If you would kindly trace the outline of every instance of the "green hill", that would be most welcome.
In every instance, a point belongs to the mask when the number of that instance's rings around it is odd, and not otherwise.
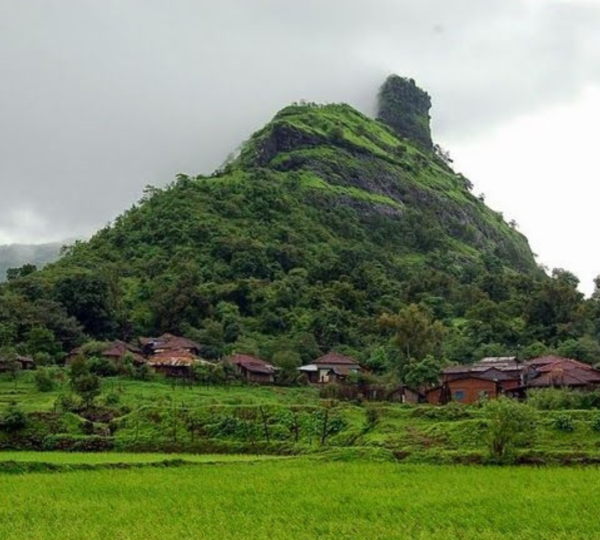
[[[589,325],[578,324],[589,315],[566,272],[549,279],[538,269],[526,238],[471,193],[472,184],[426,144],[429,132],[427,100],[394,116],[389,112],[420,91],[412,81],[396,78],[393,88],[381,93],[379,122],[346,105],[295,104],[282,110],[244,145],[239,155],[211,177],[181,175],[165,189],[148,188],[142,200],[87,242],[77,243],[60,261],[40,273],[18,280],[3,291],[3,304],[25,302],[30,319],[13,324],[15,340],[21,340],[36,323],[50,329],[65,348],[82,338],[81,331],[96,338],[130,337],[168,331],[192,336],[207,346],[207,355],[217,357],[234,349],[254,351],[270,358],[280,354],[306,361],[321,351],[338,348],[367,359],[379,355],[390,339],[377,322],[383,313],[398,313],[415,303],[428,319],[441,321],[446,331],[443,349],[432,352],[457,360],[539,344],[552,346],[593,333]],[[561,292],[561,309],[544,306]],[[45,315],[40,318],[38,304],[46,302]]]

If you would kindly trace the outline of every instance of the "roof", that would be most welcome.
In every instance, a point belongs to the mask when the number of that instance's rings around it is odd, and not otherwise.
[[[243,367],[243,368],[252,373],[261,374],[269,374],[267,375],[275,374],[277,370],[273,365],[260,358],[246,354],[234,354],[227,360],[232,364]]]
[[[552,355],[549,355],[532,359],[525,362],[526,365],[536,367],[558,362],[562,362],[566,361],[573,362],[577,363],[583,366],[589,366],[589,364],[585,364],[576,360],[571,359],[564,357]]]
[[[329,353],[319,358],[312,363],[319,366],[324,365],[328,366],[333,365],[340,365],[355,366],[360,367],[359,363],[354,359],[350,357],[340,354],[336,352],[329,352]]]
[[[128,353],[138,354],[142,351],[139,348],[132,345],[123,341],[117,340],[110,344],[108,349],[103,352],[103,356],[115,356],[119,357],[123,356]]]
[[[154,358],[154,357],[148,361],[148,365],[153,366],[178,367],[190,367],[196,364],[202,363],[201,359],[194,358],[176,357],[172,357]]]
[[[305,365],[298,368],[298,370],[306,372],[316,372],[320,369],[319,368],[317,365],[313,364],[307,364],[309,365]]]
[[[482,364],[499,364],[512,363],[516,362],[517,358],[514,356],[509,356],[505,357],[487,357],[482,359],[477,363]]]
[[[465,376],[459,377],[456,378],[446,382],[448,383],[452,383],[458,381],[466,380],[469,379],[473,379],[494,383],[496,382],[496,380],[492,378],[483,376],[479,374],[466,374]],[[434,388],[433,389],[441,387],[442,385],[439,386]]]
[[[529,381],[528,386],[533,387],[568,386],[586,386],[596,384],[600,384],[600,372],[593,369],[584,369],[578,368],[564,369],[558,368],[556,369],[543,372],[538,376]]]
[[[536,371],[540,373],[549,372],[560,370],[569,371],[574,370],[591,371],[593,370],[592,366],[573,360],[563,360],[544,365],[537,368]]]
[[[140,342],[144,347],[149,346],[154,350],[161,349],[167,349],[171,350],[180,349],[194,349],[199,350],[201,349],[201,345],[187,338],[166,333],[159,337],[140,338]]]
[[[580,369],[589,370],[593,369],[591,365],[572,359],[554,356],[549,356],[540,358],[527,362],[527,365],[534,367],[539,372],[551,371],[559,368],[568,370],[573,369]]]
[[[453,366],[449,366],[442,371],[444,375],[475,373],[484,373],[493,370],[499,378],[515,378],[523,369],[523,364],[516,361],[515,357],[491,357],[483,359],[479,362],[472,364]],[[512,376],[508,374],[512,372]]]

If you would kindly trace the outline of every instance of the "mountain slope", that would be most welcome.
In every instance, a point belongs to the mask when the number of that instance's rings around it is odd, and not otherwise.
[[[44,273],[54,289],[54,297],[95,337],[138,335],[164,331],[183,332],[205,342],[209,355],[217,356],[231,349],[260,350],[268,356],[283,348],[299,352],[304,357],[339,346],[359,352],[378,342],[377,317],[414,301],[432,307],[434,315],[461,319],[469,306],[455,296],[492,268],[505,274],[540,276],[526,239],[470,193],[468,180],[452,171],[443,160],[411,140],[401,138],[389,127],[362,114],[348,105],[305,105],[288,106],[246,143],[238,157],[211,177],[180,176],[169,188],[149,190],[140,202],[90,241],[76,244],[64,258]]]
[[[124,339],[165,332],[182,333],[204,344],[206,356],[216,358],[235,349],[294,364],[334,349],[385,364],[398,350],[384,325],[395,319],[381,315],[399,313],[413,336],[428,317],[439,322],[435,335],[445,337],[434,353],[456,361],[559,345],[585,336],[588,353],[597,345],[592,305],[584,303],[570,274],[564,272],[550,278],[538,269],[526,239],[470,192],[471,182],[455,173],[428,142],[428,102],[395,115],[388,109],[418,90],[412,81],[395,81],[400,97],[386,93],[387,112],[374,121],[347,105],[295,104],[280,111],[272,121],[250,138],[236,158],[211,176],[180,176],[168,188],[149,188],[140,202],[87,242],[77,242],[58,263],[0,289],[0,336],[4,324],[14,343],[26,342],[32,328],[46,327],[65,349],[86,336]]]

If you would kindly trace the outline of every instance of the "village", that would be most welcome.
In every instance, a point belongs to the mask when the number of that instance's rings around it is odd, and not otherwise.
[[[446,366],[441,372],[438,384],[416,388],[400,384],[390,386],[381,384],[357,359],[332,351],[297,369],[293,383],[313,386],[323,389],[337,388],[336,396],[345,399],[362,399],[372,401],[388,401],[413,404],[445,405],[451,402],[473,404],[502,396],[523,400],[531,389],[557,388],[591,392],[600,387],[600,371],[589,364],[573,359],[550,355],[526,360],[512,356],[484,358],[472,364]],[[128,364],[146,369],[174,381],[191,381],[198,368],[222,366],[232,371],[238,380],[251,385],[283,385],[278,376],[279,369],[268,361],[251,354],[234,353],[216,362],[202,358],[202,345],[187,338],[166,333],[158,337],[140,338],[137,345],[118,340],[102,344],[97,354],[116,368]],[[35,360],[25,356],[17,356],[14,360],[19,370],[27,371],[36,369]],[[67,367],[75,358],[84,358],[90,354],[84,345],[71,351],[64,361]],[[0,363],[0,371],[10,371],[9,363],[4,360]]]

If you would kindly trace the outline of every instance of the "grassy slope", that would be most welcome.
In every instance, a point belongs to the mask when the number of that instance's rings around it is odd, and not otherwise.
[[[126,409],[110,423],[112,431],[112,447],[122,450],[168,452],[287,453],[320,452],[330,449],[346,452],[348,448],[364,449],[370,455],[395,456],[404,460],[435,463],[444,462],[481,462],[487,459],[486,419],[481,408],[459,408],[413,407],[389,404],[371,404],[364,406],[351,403],[338,403],[330,410],[330,421],[342,423],[328,438],[325,445],[321,445],[322,408],[329,401],[320,399],[313,388],[238,387],[224,388],[174,387],[164,381],[139,382],[116,378],[105,380],[105,391],[119,396],[119,406]],[[535,437],[518,450],[521,459],[528,462],[600,461],[600,433],[596,428],[600,413],[592,411],[539,411]],[[108,424],[96,422],[91,435],[83,419],[71,414],[62,416],[59,424],[52,414],[47,420],[37,417],[22,439],[16,440],[9,435],[0,433],[0,445],[5,448],[36,448],[26,441],[70,437],[80,439],[105,437]],[[59,389],[49,393],[38,393],[26,376],[19,381],[15,391],[14,384],[3,376],[0,380],[0,396],[3,410],[12,400],[29,413],[52,411]],[[560,431],[556,426],[557,418],[565,414],[572,418],[573,432]],[[299,429],[297,442],[293,429],[294,410],[298,416]],[[268,418],[268,442],[263,427],[263,414]],[[377,422],[369,422],[369,410],[376,411]],[[190,431],[190,421],[196,425],[195,431]]]
[[[316,402],[318,393],[314,388],[304,387],[293,388],[277,387],[236,387],[214,388],[179,386],[174,386],[168,381],[159,378],[153,381],[137,381],[125,378],[110,378],[104,380],[103,392],[114,393],[119,397],[120,404],[137,408],[146,406],[167,407],[173,404],[188,406],[277,404],[288,405],[298,405]],[[23,373],[16,383],[6,376],[0,376],[0,414],[4,411],[9,404],[15,402],[26,412],[43,411],[52,411],[56,400],[60,393],[69,389],[66,382],[59,385],[51,392],[40,392],[35,389],[32,373]]]
[[[106,538],[178,540],[189,538],[247,540],[270,538],[274,540],[345,540],[367,538],[371,540],[430,539],[494,540],[499,539],[540,540],[572,540],[597,538],[600,534],[600,523],[596,518],[600,508],[600,471],[596,469],[557,469],[406,466],[387,463],[331,463],[300,459],[285,462],[243,463],[182,469],[74,472],[67,474],[32,474],[21,476],[0,476],[0,537],[6,540],[102,540]]]
[[[509,227],[500,214],[491,210],[465,189],[464,178],[456,174],[438,160],[420,150],[410,141],[401,139],[385,125],[369,118],[347,105],[310,105],[286,107],[276,116],[273,122],[255,135],[246,146],[234,167],[249,168],[256,165],[257,160],[263,165],[280,170],[302,170],[304,185],[334,194],[344,194],[356,200],[402,208],[405,194],[410,193],[406,200],[409,205],[423,210],[430,205],[433,213],[445,218],[441,220],[442,227],[449,217],[456,219],[456,225],[474,227],[478,248],[500,246],[500,251],[513,265],[530,270],[535,267],[529,246],[524,236]],[[265,164],[265,148],[272,144],[273,134],[283,129],[294,140],[286,147],[285,143],[279,147],[270,160]],[[453,247],[471,257],[476,256],[471,242],[461,239]],[[374,176],[370,180],[368,188],[352,185],[370,175]],[[381,181],[381,175],[389,177]]]

